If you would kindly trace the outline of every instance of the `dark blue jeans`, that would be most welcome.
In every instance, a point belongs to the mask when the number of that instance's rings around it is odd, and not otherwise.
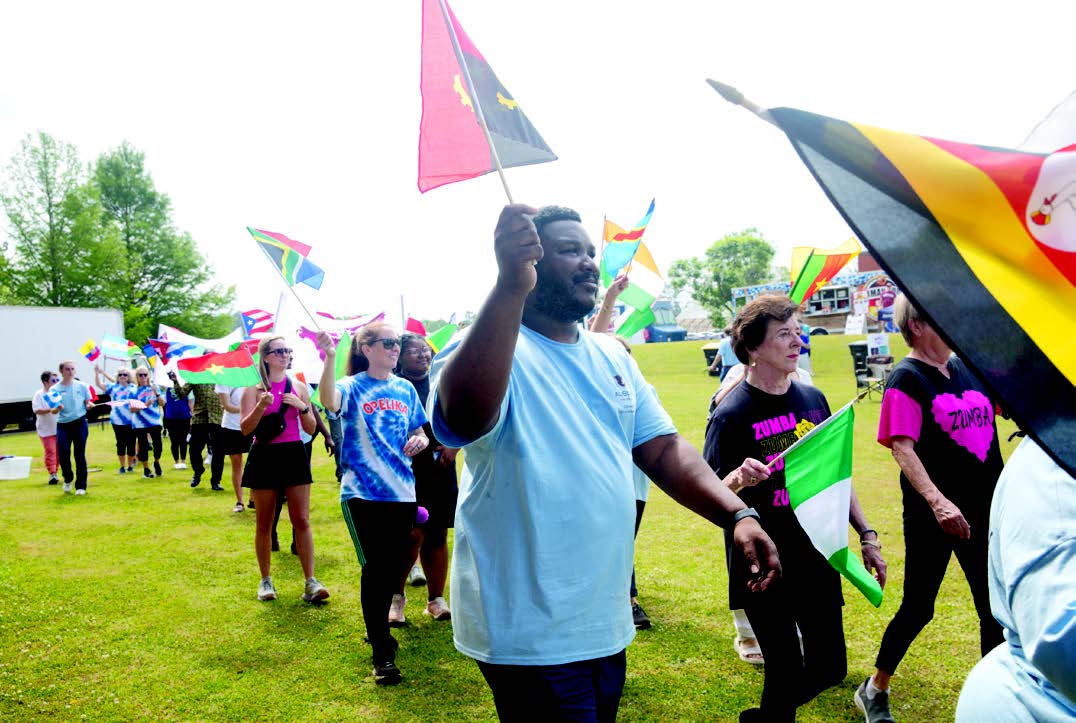
[[[584,723],[611,723],[615,720],[626,677],[626,659],[625,650],[606,657],[555,665],[501,665],[478,662],[479,667],[492,691],[499,719],[506,722],[521,721],[568,721]]]
[[[65,423],[57,423],[57,440],[59,460],[65,485],[74,481],[76,489],[87,489],[87,464],[85,452],[88,433],[88,421],[84,416],[76,420]],[[74,447],[75,469],[73,474],[70,457],[72,446]]]

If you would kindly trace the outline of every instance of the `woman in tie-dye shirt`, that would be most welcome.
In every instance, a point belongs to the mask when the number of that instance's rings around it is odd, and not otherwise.
[[[132,414],[132,424],[138,444],[138,460],[142,463],[144,477],[149,478],[163,474],[160,462],[162,451],[162,412],[163,404],[159,388],[152,383],[149,368],[140,365],[135,371],[137,386],[134,398],[145,406]],[[153,454],[153,473],[149,467],[149,456],[151,446]]]
[[[132,426],[132,411],[127,404],[111,404],[110,421],[115,435],[120,474],[133,471],[136,457],[136,442]],[[99,366],[95,366],[95,385],[104,393],[109,395],[111,402],[124,402],[135,398],[137,389],[130,371],[125,365],[117,368],[115,378],[111,377]],[[102,382],[102,376],[108,383]]]

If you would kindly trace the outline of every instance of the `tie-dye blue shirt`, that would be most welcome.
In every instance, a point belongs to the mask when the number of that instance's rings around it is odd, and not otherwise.
[[[404,455],[403,448],[411,433],[427,422],[426,414],[413,386],[405,380],[393,376],[386,380],[372,378],[365,373],[342,378],[335,385],[341,396],[341,414],[343,433],[341,449],[341,463],[345,469],[341,482],[341,500],[357,498],[373,501],[394,502],[416,502],[414,477],[410,458]]]
[[[132,416],[133,429],[143,429],[162,425],[162,410],[157,399],[160,393],[159,387],[152,385],[139,385],[134,398],[146,405],[146,409],[135,412]]]
[[[112,383],[105,390],[109,396],[111,401],[117,402],[136,398],[137,386],[132,383],[126,384]],[[132,425],[132,413],[128,405],[113,405],[110,415],[110,423],[114,425]]]

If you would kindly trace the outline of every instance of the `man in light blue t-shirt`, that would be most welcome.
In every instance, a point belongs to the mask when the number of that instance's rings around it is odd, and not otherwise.
[[[427,409],[436,435],[442,443],[466,450],[457,511],[451,589],[455,646],[477,661],[492,691],[501,719],[559,719],[585,711],[583,720],[614,720],[625,678],[625,648],[636,632],[627,595],[632,566],[635,512],[632,462],[674,499],[718,525],[735,524],[735,543],[757,575],[750,584],[756,589],[766,588],[781,572],[775,548],[752,515],[677,431],[633,361],[611,337],[581,331],[577,321],[594,308],[598,286],[595,250],[577,214],[568,208],[515,205],[504,208],[494,235],[499,278],[467,335],[438,355]],[[763,464],[749,459],[725,481],[769,476]]]

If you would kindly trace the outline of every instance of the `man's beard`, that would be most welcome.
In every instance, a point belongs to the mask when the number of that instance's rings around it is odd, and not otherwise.
[[[540,274],[534,292],[533,308],[558,322],[566,323],[578,321],[592,311],[596,304],[596,294],[584,302],[575,297],[575,284],[571,281],[564,281],[549,279],[543,279]]]

